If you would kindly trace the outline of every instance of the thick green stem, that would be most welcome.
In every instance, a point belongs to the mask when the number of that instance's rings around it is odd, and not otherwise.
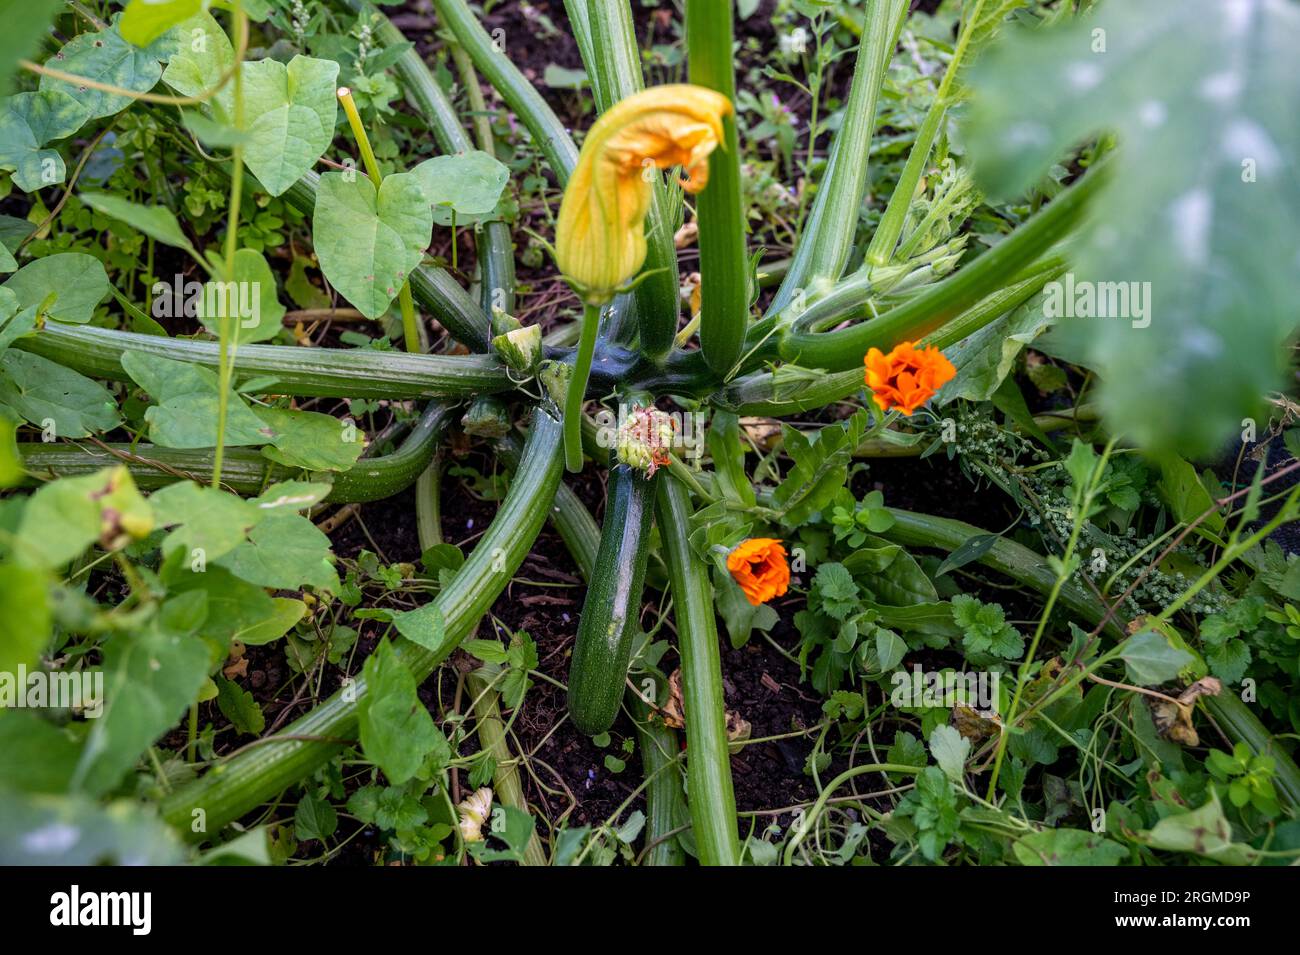
[[[974,29],[979,20],[985,0],[975,0],[974,6],[966,17],[958,42],[935,97],[917,133],[911,152],[867,250],[866,261],[873,265],[884,265],[891,259],[928,160],[950,104],[951,87],[968,50]]]
[[[737,821],[726,730],[719,647],[712,590],[706,566],[695,556],[688,541],[691,508],[686,488],[670,474],[664,474],[658,482],[656,521],[660,530],[677,628],[687,739],[687,772],[688,800],[698,858],[703,865],[738,865],[740,861]]]
[[[581,332],[574,368],[565,397],[564,416],[564,440],[566,469],[572,474],[582,471],[583,457],[581,434],[582,409],[594,351],[600,314],[600,306],[587,304],[584,309]]]
[[[717,374],[726,376],[741,357],[749,311],[748,268],[745,244],[745,225],[740,176],[740,150],[734,114],[724,117],[724,142],[709,157],[709,185],[696,198],[701,281],[700,344],[706,361]],[[685,8],[690,82],[718,91],[735,103],[732,0],[688,0]]]
[[[797,318],[780,343],[780,353],[786,360],[837,372],[860,364],[867,350],[873,346],[889,348],[896,341],[918,338],[936,330],[986,296],[1015,281],[1018,273],[1079,225],[1091,199],[1106,180],[1104,163],[1091,171],[991,249],[950,277],[874,319],[832,332],[809,332],[806,317]]]
[[[541,96],[509,59],[504,44],[499,44],[486,33],[464,0],[434,0],[434,7],[442,24],[449,29],[470,56],[479,72],[484,76],[528,130],[563,186],[576,162],[578,151],[564,125]]]
[[[537,408],[520,466],[497,515],[451,583],[433,601],[445,621],[446,639],[434,650],[403,640],[398,643],[397,652],[418,681],[423,681],[475,628],[522,563],[547,516],[562,474],[561,424],[547,409]],[[357,703],[367,692],[362,676],[285,728],[285,732],[216,765],[202,778],[170,794],[162,803],[162,816],[193,841],[202,841],[324,764],[354,737],[357,731]]]
[[[907,5],[896,0],[867,0],[867,25],[859,48],[854,76],[841,127],[834,138],[828,163],[787,273],[767,312],[774,315],[793,301],[800,290],[808,290],[817,279],[837,279],[847,266],[867,184],[868,159],[876,118],[878,96],[892,52],[891,44],[899,18]]]
[[[244,345],[232,363],[232,369],[243,377],[273,377],[272,393],[297,396],[370,398],[396,400],[419,397],[460,397],[513,390],[515,385],[504,365],[490,355],[422,355],[364,350],[311,348],[269,345]],[[13,346],[38,354],[90,376],[122,381],[130,380],[119,360],[128,351],[216,368],[220,357],[217,342],[177,339],[50,321],[36,334],[15,342]]]
[[[25,471],[38,476],[69,477],[93,473],[110,464],[125,463],[140,490],[155,490],[184,477],[207,483],[214,472],[214,453],[212,449],[181,450],[156,447],[146,444],[112,444],[102,448],[82,448],[70,443],[20,443],[18,447]],[[332,484],[326,501],[333,503],[363,502],[384,499],[409,487],[432,458],[438,440],[453,417],[450,405],[431,402],[401,445],[388,455],[361,459],[348,471],[336,473],[312,473],[312,479]],[[244,496],[257,496],[270,484],[300,477],[302,471],[272,463],[255,448],[238,447],[227,450],[221,485]]]

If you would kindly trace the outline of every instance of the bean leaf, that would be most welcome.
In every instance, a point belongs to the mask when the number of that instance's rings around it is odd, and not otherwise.
[[[374,319],[384,314],[411,272],[418,266],[431,239],[433,217],[418,176],[408,173],[386,176],[377,192],[368,178],[331,171],[321,176],[316,198],[313,237],[322,272],[334,287],[366,316]]]
[[[19,93],[0,101],[0,170],[11,170],[13,183],[25,192],[34,192],[43,187],[63,182],[66,174],[64,159],[56,149],[45,148],[50,142],[70,136],[78,130],[88,118],[86,108],[74,97],[62,91],[43,90],[38,92]]]

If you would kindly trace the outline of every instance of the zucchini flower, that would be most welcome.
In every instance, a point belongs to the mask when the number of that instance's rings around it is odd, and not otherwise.
[[[708,179],[708,156],[723,140],[722,118],[733,110],[730,101],[720,93],[687,83],[649,88],[625,98],[599,118],[589,131],[564,195],[557,224],[556,251],[558,268],[575,284],[588,304],[598,305],[608,300],[641,269],[647,252],[643,224],[651,201],[653,177],[646,171],[681,166],[686,174],[681,186],[692,194],[704,189]]]

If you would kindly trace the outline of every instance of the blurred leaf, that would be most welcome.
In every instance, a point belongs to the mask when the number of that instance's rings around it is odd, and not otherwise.
[[[0,791],[0,858],[6,865],[73,866],[138,865],[176,865],[184,859],[183,848],[174,831],[153,813],[131,798],[115,801],[103,806],[77,795],[22,795],[8,791]]]
[[[1108,0],[1087,16],[1052,30],[1008,30],[971,71],[972,98],[965,133],[982,185],[1003,198],[1020,193],[1079,141],[1106,130],[1117,132],[1121,144],[1109,182],[1092,209],[1092,225],[1074,260],[1078,281],[1146,284],[1146,316],[1069,319],[1052,331],[1083,350],[1087,363],[1104,375],[1100,398],[1113,430],[1147,448],[1195,454],[1210,451],[1246,417],[1258,415],[1261,395],[1280,383],[1281,342],[1295,329],[1294,292],[1295,248],[1300,247],[1300,198],[1295,163],[1300,147],[1300,128],[1294,121],[1294,93],[1300,80],[1300,8],[1283,0],[1147,0],[1139,4]]]
[[[1130,854],[1126,848],[1100,834],[1074,829],[1051,829],[1034,833],[1015,842],[1013,848],[1017,859],[1025,866],[1115,866],[1124,861]]]
[[[0,32],[0,98],[10,95],[14,78],[19,75],[18,60],[31,57],[39,50],[41,39],[51,26],[54,19],[64,8],[63,0],[0,0],[0,20],[6,28]]]
[[[205,4],[205,0],[129,0],[118,24],[122,37],[137,47],[147,46],[174,26],[200,12]]]

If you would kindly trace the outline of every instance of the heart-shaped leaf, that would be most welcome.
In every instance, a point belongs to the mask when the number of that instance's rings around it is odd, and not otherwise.
[[[179,47],[178,34],[168,32],[144,48],[136,47],[124,39],[115,23],[102,30],[80,34],[64,45],[45,65],[50,68],[109,86],[137,93],[149,92],[162,77],[162,65]],[[42,75],[39,86],[40,91],[60,91],[75,97],[85,110],[85,120],[116,114],[133,102],[132,97]]]
[[[437,156],[421,163],[410,171],[419,178],[437,223],[443,225],[451,224],[453,211],[455,224],[467,224],[481,220],[495,210],[509,177],[508,168],[486,152],[476,150],[458,154]]]
[[[192,364],[129,351],[121,357],[122,368],[158,403],[146,410],[150,440],[159,446],[171,448],[201,448],[214,446],[217,434],[219,377],[211,370]],[[233,391],[229,397],[224,444],[229,447],[265,444],[269,439],[266,427]]]
[[[261,252],[241,248],[234,256],[234,270],[228,281],[213,280],[205,284],[203,301],[199,310],[200,322],[214,335],[220,335],[222,309],[232,318],[229,322],[233,340],[241,344],[264,341],[273,337],[279,332],[286,309],[278,300],[275,277]]]
[[[83,253],[57,253],[30,262],[6,281],[3,286],[15,294],[21,309],[41,305],[52,293],[55,297],[47,312],[47,317],[58,321],[79,324],[90,322],[95,308],[109,292],[109,281],[102,263],[94,257]]]
[[[163,82],[184,96],[196,96],[215,87],[234,62],[234,52],[230,40],[210,14],[205,12],[197,15],[180,27],[181,42],[179,48],[170,58],[162,76]]]
[[[244,130],[248,138],[244,148],[245,164],[272,196],[282,194],[316,163],[332,142],[337,114],[337,82],[339,67],[336,62],[297,55],[286,65],[270,58],[243,65],[244,109],[251,122]],[[232,115],[232,94],[228,87],[217,96],[226,119]]]
[[[412,270],[418,266],[432,235],[432,214],[419,178],[410,172],[386,176],[377,192],[370,180],[352,173],[330,172],[321,176],[315,207],[313,239],[322,272],[334,287],[367,317],[374,318],[384,314]]]
[[[16,350],[9,350],[0,355],[0,405],[7,405],[32,424],[44,428],[51,428],[56,436],[62,438],[77,438],[113,429],[120,423],[116,400],[102,385],[64,366],[38,355]]]
[[[63,182],[66,174],[65,164],[58,150],[45,148],[48,143],[74,134],[88,118],[86,108],[73,97],[61,90],[19,93],[0,101],[0,169],[11,171],[14,184],[27,193],[43,187]]]

